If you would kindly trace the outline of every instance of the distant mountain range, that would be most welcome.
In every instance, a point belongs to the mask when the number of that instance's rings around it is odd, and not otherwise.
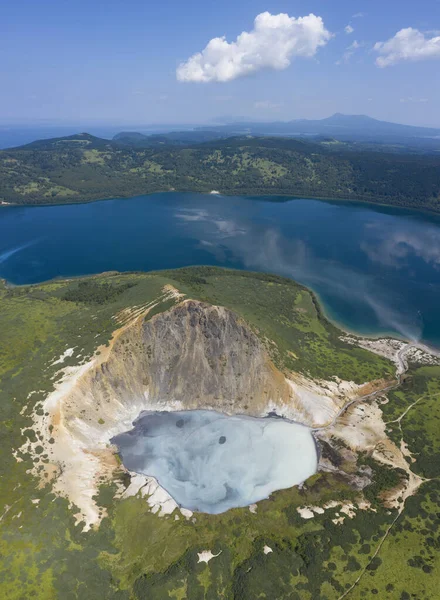
[[[338,112],[329,117],[318,120],[299,119],[288,121],[262,122],[242,121],[209,127],[209,129],[216,131],[223,130],[242,132],[247,129],[251,129],[260,132],[274,133],[276,131],[281,134],[291,133],[320,134],[357,134],[361,133],[369,136],[382,135],[396,135],[406,137],[440,137],[440,129],[407,125],[378,120],[365,115],[345,115]],[[207,129],[207,127],[200,127],[197,129]]]
[[[356,141],[386,143],[394,143],[417,146],[425,148],[440,148],[440,129],[406,125],[383,121],[364,115],[346,115],[337,113],[329,117],[318,120],[299,119],[290,121],[262,122],[242,121],[209,127],[209,131],[221,133],[225,135],[239,135],[248,134],[257,135],[308,136],[329,136],[342,141]],[[206,130],[208,127],[200,127],[199,130]]]
[[[159,146],[196,144],[234,136],[252,135],[257,136],[278,136],[304,138],[309,137],[318,142],[330,139],[351,144],[351,149],[359,149],[358,144],[368,144],[368,149],[384,150],[395,152],[440,152],[440,128],[433,128],[405,125],[378,120],[365,115],[346,115],[337,113],[329,117],[318,120],[299,119],[288,121],[262,122],[236,116],[225,117],[210,125],[180,125],[176,124],[160,125],[139,125],[118,133],[119,127],[110,125],[106,126],[99,125],[91,127],[91,133],[100,138],[110,139],[119,145],[143,148]],[[46,139],[57,139],[68,136],[74,131],[84,131],[84,125],[12,126],[0,125],[0,149],[13,147]]]
[[[286,122],[282,121],[272,122],[256,122],[244,120],[219,125],[201,126],[191,131],[176,131],[150,135],[146,135],[136,132],[122,132],[113,137],[113,141],[126,145],[141,147],[151,147],[159,144],[168,145],[181,145],[199,143],[235,136],[251,135],[260,136],[312,137],[316,141],[326,138],[330,138],[343,142],[361,143],[385,145],[392,145],[424,151],[440,151],[440,129],[405,125],[378,120],[365,115],[346,115],[337,113],[329,117],[318,120],[299,119]]]

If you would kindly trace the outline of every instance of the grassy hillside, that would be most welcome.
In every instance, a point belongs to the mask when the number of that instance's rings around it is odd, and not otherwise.
[[[98,503],[109,511],[98,529],[83,533],[74,523],[74,509],[27,473],[32,466],[31,454],[21,453],[18,462],[12,452],[40,433],[31,431],[31,414],[54,385],[60,365],[54,362],[68,347],[74,350],[61,366],[74,365],[90,356],[100,344],[105,344],[118,324],[114,317],[123,310],[158,298],[164,285],[170,283],[190,297],[229,307],[242,316],[265,343],[279,368],[296,370],[317,377],[339,376],[361,382],[376,376],[388,377],[394,368],[387,360],[339,341],[338,330],[324,319],[312,295],[305,288],[281,277],[208,268],[194,268],[155,273],[104,274],[94,277],[15,288],[0,287],[0,453],[0,597],[9,600],[32,598],[39,600],[153,599],[208,600],[253,600],[258,597],[268,600],[337,600],[360,577],[348,598],[427,599],[435,598],[440,562],[438,534],[440,502],[438,462],[429,457],[439,451],[435,423],[440,419],[440,404],[432,400],[440,392],[440,375],[436,366],[416,370],[382,408],[391,422],[418,399],[422,413],[412,409],[392,432],[398,442],[402,434],[417,458],[417,469],[431,479],[421,487],[392,527],[397,512],[377,502],[374,511],[360,511],[339,526],[337,505],[306,521],[295,510],[304,505],[322,506],[328,501],[352,501],[359,494],[339,472],[319,472],[302,487],[278,492],[259,504],[255,515],[246,508],[232,510],[218,516],[197,514],[195,520],[175,519],[175,515],[160,517],[152,513],[145,500],[139,497],[113,501],[113,486],[102,485]],[[370,460],[374,490],[384,490],[395,481]],[[198,562],[198,553],[209,549],[220,556],[207,564]],[[147,318],[170,307],[168,300],[157,305]],[[263,552],[265,544],[273,550],[268,555]],[[49,459],[42,454],[39,465]]]
[[[353,199],[440,211],[440,157],[404,154],[351,151],[344,144],[317,143],[285,138],[262,138],[240,137],[186,145],[165,144],[159,140],[153,147],[142,148],[119,140],[108,141],[85,134],[68,137],[34,142],[25,146],[0,152],[0,201],[22,204],[43,204],[86,201],[100,198],[125,197],[159,191],[195,191],[206,192],[214,189],[226,194],[275,195]]]

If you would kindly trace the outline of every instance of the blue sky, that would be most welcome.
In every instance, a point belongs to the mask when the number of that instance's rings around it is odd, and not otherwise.
[[[336,112],[368,114],[381,119],[413,124],[440,126],[440,0],[370,0],[273,1],[265,0],[165,0],[158,2],[131,0],[16,0],[2,3],[0,10],[0,122],[24,123],[44,120],[68,123],[107,122],[127,124],[208,122],[223,116],[245,116],[253,119],[276,120],[299,118],[321,118]],[[252,35],[237,46],[225,46],[215,51],[215,60],[235,60],[232,74],[225,75],[220,62],[212,67],[212,52],[187,62],[193,55],[203,51],[211,39],[223,36],[229,44],[245,31]],[[296,19],[311,13],[322,19],[306,31]],[[261,33],[254,33],[254,18],[264,12],[270,13]],[[278,28],[272,17],[281,13],[289,15]],[[179,82],[176,71],[181,63],[189,64],[184,73]],[[244,47],[247,57],[244,64],[237,56]]]

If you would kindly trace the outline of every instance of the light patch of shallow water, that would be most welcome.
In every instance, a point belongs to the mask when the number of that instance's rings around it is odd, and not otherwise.
[[[196,410],[169,412],[143,412],[135,422],[132,430],[114,437],[111,441],[118,446],[124,465],[131,471],[155,477],[180,506],[191,510],[214,514],[222,513],[231,508],[247,506],[266,498],[274,491],[298,485],[317,471],[317,453],[314,440],[309,428],[278,418],[257,418],[245,416],[228,416],[214,411]]]

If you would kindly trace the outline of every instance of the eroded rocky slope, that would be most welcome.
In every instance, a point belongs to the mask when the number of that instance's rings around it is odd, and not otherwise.
[[[45,402],[44,416],[36,416],[36,429],[42,433],[42,444],[50,459],[45,469],[45,477],[53,477],[55,491],[67,497],[79,508],[78,519],[85,519],[87,526],[98,523],[103,514],[94,499],[100,481],[111,476],[119,466],[109,441],[113,436],[130,428],[132,422],[142,410],[213,409],[225,413],[261,416],[273,411],[308,425],[322,427],[331,422],[346,403],[375,389],[371,384],[360,386],[339,380],[315,381],[291,372],[287,377],[275,367],[260,339],[238,315],[228,309],[192,300],[180,301],[180,295],[174,294],[178,305],[149,319],[149,307],[137,314],[116,332],[109,346],[100,348],[92,360],[80,366],[64,369],[64,378]],[[172,499],[153,482],[148,482],[149,502],[170,513],[176,506]]]

